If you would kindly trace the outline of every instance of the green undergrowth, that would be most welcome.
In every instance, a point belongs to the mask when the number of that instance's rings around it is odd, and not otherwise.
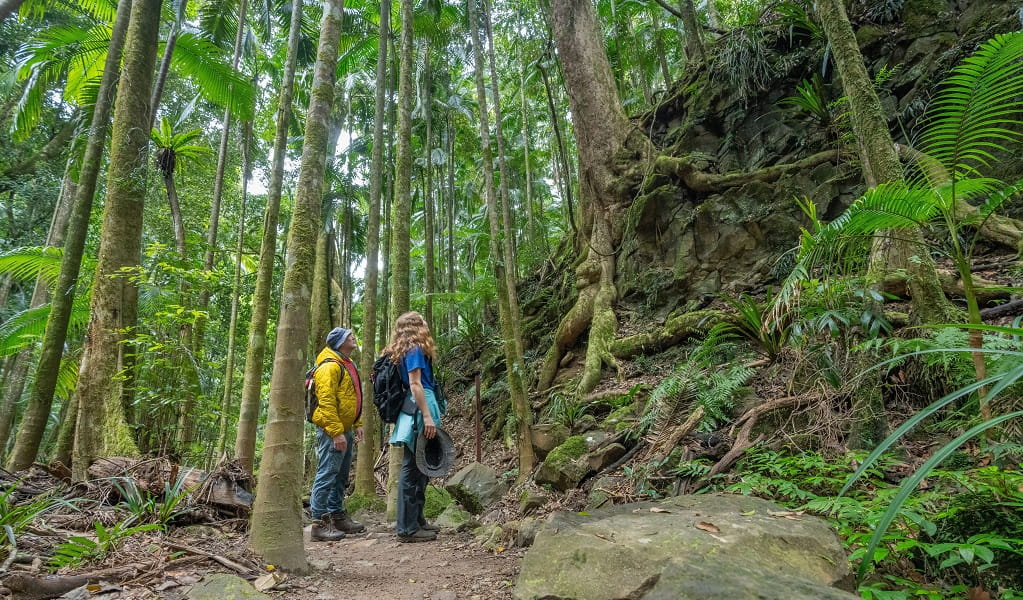
[[[1023,473],[1016,469],[985,466],[963,470],[935,471],[901,508],[894,524],[889,528],[876,555],[873,572],[862,583],[858,592],[866,600],[966,598],[969,589],[979,586],[1001,600],[1023,599]],[[794,510],[805,511],[828,520],[840,536],[855,566],[861,559],[874,530],[899,488],[886,480],[885,473],[901,473],[899,464],[889,457],[874,466],[844,496],[837,495],[864,456],[853,454],[831,460],[816,452],[780,452],[757,447],[748,452],[730,479],[722,478],[711,488],[767,498]],[[957,464],[967,466],[973,462],[964,452]]]
[[[380,496],[374,495],[353,494],[345,499],[345,506],[348,513],[353,514],[361,510],[382,513],[386,511],[386,500]]]

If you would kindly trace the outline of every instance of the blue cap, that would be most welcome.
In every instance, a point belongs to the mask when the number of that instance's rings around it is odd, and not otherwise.
[[[352,330],[338,327],[331,330],[326,337],[326,342],[329,347],[334,350],[338,350],[347,338],[352,332]]]

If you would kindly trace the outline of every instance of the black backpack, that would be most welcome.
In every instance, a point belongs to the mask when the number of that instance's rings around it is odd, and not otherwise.
[[[399,368],[400,363],[392,362],[387,355],[382,355],[375,360],[371,377],[373,392],[373,401],[383,422],[391,424],[395,423],[401,413],[409,389],[403,380]]]
[[[314,375],[317,369],[326,362],[332,362],[338,364],[341,370],[341,375],[339,381],[343,381],[343,379],[347,370],[339,359],[332,358],[327,358],[307,371],[305,377],[305,387],[306,391],[305,400],[305,412],[307,421],[312,423],[313,415],[318,407],[318,399],[315,387],[315,380]]]

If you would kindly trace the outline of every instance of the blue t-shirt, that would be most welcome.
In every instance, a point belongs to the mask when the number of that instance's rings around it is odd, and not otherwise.
[[[421,381],[424,388],[432,391],[436,391],[435,381],[433,375],[431,366],[421,347],[415,346],[406,354],[403,360],[405,368],[402,372],[403,381],[408,387],[409,383],[409,373],[417,368],[421,369]]]

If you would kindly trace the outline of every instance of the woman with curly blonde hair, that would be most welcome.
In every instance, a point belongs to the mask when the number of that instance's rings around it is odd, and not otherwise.
[[[381,353],[400,366],[400,372],[409,392],[390,439],[393,447],[403,446],[403,460],[398,489],[397,530],[399,541],[406,542],[430,541],[436,539],[438,527],[427,523],[423,515],[428,477],[420,471],[416,463],[415,444],[420,432],[428,439],[434,438],[446,408],[442,395],[438,401],[437,386],[433,371],[433,361],[436,357],[436,346],[425,319],[417,312],[412,311],[398,317],[389,344]]]

